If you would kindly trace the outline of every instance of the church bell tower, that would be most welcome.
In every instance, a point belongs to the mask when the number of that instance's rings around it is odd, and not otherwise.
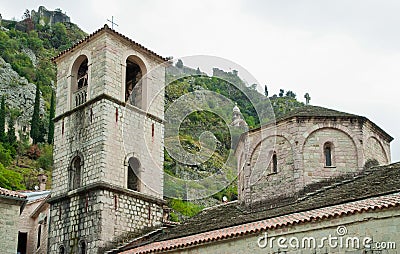
[[[165,64],[166,59],[106,26],[100,29],[53,59],[57,66],[57,105],[55,121],[54,166],[52,186],[49,240],[49,253],[102,253],[122,239],[161,225],[163,216],[163,136]]]

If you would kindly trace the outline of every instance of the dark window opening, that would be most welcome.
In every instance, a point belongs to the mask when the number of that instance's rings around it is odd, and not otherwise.
[[[27,233],[25,232],[18,232],[18,238],[17,253],[22,254],[26,254],[27,252]]]
[[[277,173],[278,171],[278,165],[277,156],[276,152],[274,152],[272,158],[272,173]]]
[[[76,59],[72,69],[71,78],[72,81],[71,86],[72,98],[71,96],[72,102],[72,107],[76,107],[86,102],[87,98],[88,75],[88,59],[86,56],[82,55]]]
[[[324,145],[325,164],[325,166],[330,167],[328,166],[332,166],[332,148],[330,143],[328,143]]]
[[[86,254],[86,243],[83,239],[81,242],[80,240],[79,249],[79,254]]]
[[[77,75],[77,79],[78,89],[80,89],[83,87],[88,85],[88,59],[85,59],[81,64],[79,67]]]
[[[142,76],[142,72],[139,66],[135,63],[127,59],[126,64],[126,72],[125,97],[125,101],[128,102],[133,105],[138,106],[139,102],[141,98],[141,84],[138,82],[141,80]]]
[[[65,254],[65,250],[64,246],[61,245],[59,248],[59,254]]]
[[[37,241],[37,248],[40,248],[41,242],[41,232],[42,234],[41,230],[42,226],[39,224],[38,230]]]
[[[80,157],[78,156],[76,156],[73,160],[71,164],[70,173],[70,187],[71,191],[73,189],[79,188],[81,185],[82,161]]]
[[[129,159],[128,164],[129,162],[128,171],[128,180],[127,185],[128,189],[130,189],[136,191],[140,191],[139,185],[140,183],[140,163],[138,159],[133,157]]]

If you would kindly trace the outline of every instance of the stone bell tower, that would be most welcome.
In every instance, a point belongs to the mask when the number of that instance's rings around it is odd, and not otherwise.
[[[49,253],[102,253],[114,243],[152,227],[161,226],[163,214],[163,145],[164,89],[165,69],[163,65],[167,60],[106,26],[100,29],[53,59],[57,66],[57,105],[55,121],[54,164],[51,204],[51,212],[49,236]]]

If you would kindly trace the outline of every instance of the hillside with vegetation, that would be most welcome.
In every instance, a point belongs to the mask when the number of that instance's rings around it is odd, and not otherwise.
[[[234,128],[229,126],[232,115],[232,109],[235,103],[240,109],[243,117],[250,129],[258,127],[262,124],[270,122],[296,108],[305,105],[296,99],[296,94],[292,91],[285,91],[281,88],[279,93],[269,96],[267,86],[264,87],[264,95],[259,92],[256,84],[248,85],[240,78],[237,71],[226,72],[214,67],[213,75],[209,76],[197,68],[197,70],[184,66],[180,59],[174,66],[170,66],[167,70],[167,84],[165,96],[165,109],[168,113],[169,106],[186,95],[206,90],[218,93],[231,102],[225,105],[213,100],[208,101],[202,111],[196,111],[186,116],[179,126],[179,140],[184,150],[192,154],[200,153],[202,146],[200,142],[200,137],[203,132],[208,131],[212,133],[217,140],[215,150],[210,158],[202,164],[196,165],[188,165],[171,156],[165,149],[164,169],[165,173],[180,179],[197,181],[218,175],[221,168],[227,165],[231,167],[230,184],[209,198],[187,202],[183,202],[190,186],[178,185],[173,181],[168,182],[169,177],[164,184],[164,188],[173,189],[174,196],[179,198],[171,203],[172,207],[180,212],[178,216],[173,213],[173,218],[180,218],[191,215],[203,207],[221,203],[223,196],[229,201],[237,199],[237,193],[236,170],[233,163],[226,163],[234,149],[237,141],[244,130],[240,128]],[[167,147],[170,138],[167,130],[165,136],[165,144]],[[189,101],[186,106],[196,108],[200,102],[196,101],[192,106]]]
[[[78,26],[69,22],[58,22],[52,23],[45,18],[34,16],[27,9],[20,20],[0,20],[0,97],[2,101],[0,111],[0,187],[16,190],[33,190],[37,182],[37,175],[41,169],[49,176],[48,189],[51,185],[51,180],[54,124],[51,120],[54,116],[56,68],[50,59],[87,35]],[[266,86],[263,94],[256,90],[257,84],[247,85],[239,76],[237,71],[227,72],[215,68],[213,75],[209,76],[198,68],[193,69],[184,65],[181,60],[176,65],[167,69],[167,82],[171,84],[166,87],[165,102],[166,110],[179,98],[192,92],[205,90],[217,93],[236,103],[249,127],[254,128],[261,124],[272,120],[304,104],[297,101],[295,92],[282,90],[270,97]],[[232,105],[225,105],[224,111],[210,101],[208,106],[210,110],[193,112],[184,119],[179,128],[179,140],[186,152],[195,154],[203,148],[199,136],[206,131],[212,132],[216,139],[216,148],[209,159],[200,165],[186,165],[178,161],[165,150],[164,172],[171,176],[183,179],[200,180],[219,173],[232,151],[243,129],[229,129],[229,123],[223,119],[232,119]],[[229,176],[232,183],[211,197],[193,202],[186,202],[185,190],[166,181],[165,185],[172,188],[176,198],[168,200],[173,209],[172,219],[177,221],[197,213],[204,207],[220,203],[224,195],[229,200],[235,200],[237,196],[236,175],[233,173]],[[256,108],[263,109],[264,113],[257,112]],[[230,172],[235,172],[233,167]]]
[[[37,183],[37,174],[42,170],[49,176],[48,189],[51,185],[51,174],[53,162],[52,153],[53,130],[54,126],[51,120],[54,116],[54,94],[56,74],[56,68],[50,59],[61,51],[67,49],[79,40],[83,39],[87,35],[78,26],[72,23],[53,23],[43,21],[45,17],[31,16],[31,12],[27,10],[22,14],[21,20],[0,20],[0,97],[2,102],[0,112],[0,187],[16,190],[33,190]]]

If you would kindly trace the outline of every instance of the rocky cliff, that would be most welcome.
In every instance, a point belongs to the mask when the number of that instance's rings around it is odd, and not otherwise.
[[[44,6],[40,6],[37,12],[34,10],[31,11],[31,17],[35,24],[48,25],[50,26],[58,22],[65,23],[65,22],[69,23],[71,18],[64,13],[62,13],[61,9],[57,9],[53,11],[47,10]]]
[[[31,119],[33,112],[33,108],[35,97],[36,85],[28,82],[26,78],[18,76],[18,73],[13,70],[10,64],[5,62],[3,58],[0,57],[0,96],[6,95],[6,103],[9,108],[16,109],[21,113],[17,120],[17,130],[21,130],[27,132],[29,128],[30,124],[29,123]],[[41,99],[40,115],[44,115],[45,111],[44,101],[45,100]]]

